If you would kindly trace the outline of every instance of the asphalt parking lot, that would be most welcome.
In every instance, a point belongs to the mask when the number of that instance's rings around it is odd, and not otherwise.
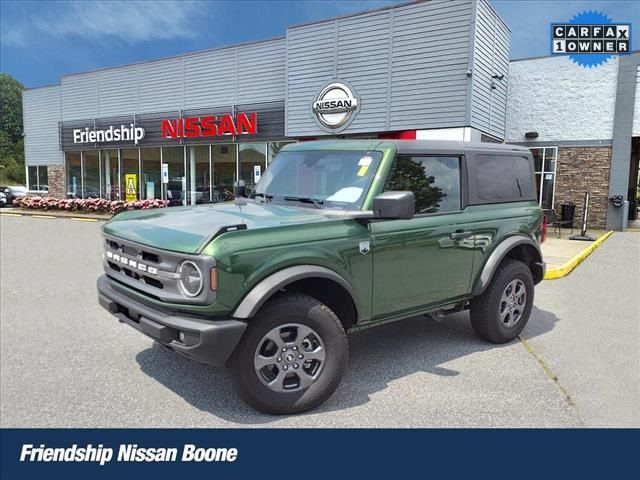
[[[98,306],[94,282],[101,272],[99,223],[87,223],[70,220],[0,217],[0,347],[0,425],[7,427],[515,427],[640,426],[640,233],[615,233],[567,278],[543,282],[536,291],[535,311],[523,335],[525,341],[497,347],[474,338],[466,313],[454,315],[440,323],[419,318],[366,330],[350,336],[350,362],[348,373],[334,396],[317,410],[297,416],[273,417],[255,412],[241,404],[233,389],[229,371],[196,364],[158,346],[126,325],[122,325]]]

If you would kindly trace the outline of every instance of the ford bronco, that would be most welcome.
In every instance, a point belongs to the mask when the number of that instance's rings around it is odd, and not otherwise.
[[[447,313],[469,309],[472,328],[479,337],[494,344],[513,341],[525,327],[533,307],[534,287],[545,276],[540,247],[547,229],[537,201],[532,154],[526,148],[509,145],[408,140],[327,140],[293,144],[283,147],[248,198],[217,204],[120,213],[104,225],[104,274],[97,281],[100,304],[119,319],[167,347],[194,360],[216,366],[229,365],[239,394],[248,405],[266,413],[281,414],[305,411],[325,401],[337,388],[348,362],[348,332],[419,315],[442,319]]]

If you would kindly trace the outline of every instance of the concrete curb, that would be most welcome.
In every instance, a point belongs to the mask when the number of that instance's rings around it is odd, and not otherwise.
[[[570,273],[585,259],[605,241],[614,232],[611,230],[606,232],[597,239],[594,242],[572,258],[566,263],[560,267],[553,269],[547,270],[544,277],[544,280],[549,280],[561,278],[568,275]]]
[[[65,218],[80,221],[92,222],[109,220],[112,216],[108,215],[97,215],[77,213],[52,211],[53,210],[34,210],[12,209],[8,211],[0,211],[0,216],[17,217],[46,218],[46,219]]]

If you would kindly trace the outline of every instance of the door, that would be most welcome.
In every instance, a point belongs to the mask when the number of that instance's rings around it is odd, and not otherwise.
[[[431,156],[397,156],[385,186],[385,191],[413,191],[416,199],[416,216],[409,220],[378,220],[370,223],[373,259],[373,316],[377,318],[403,313],[444,302],[466,295],[470,290],[471,275],[474,254],[472,233],[474,227],[471,216],[462,209],[461,186],[462,178],[461,173],[462,161],[461,157]]]

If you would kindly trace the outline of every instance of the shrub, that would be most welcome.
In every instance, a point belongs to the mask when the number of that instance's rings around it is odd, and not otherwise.
[[[14,206],[28,209],[45,210],[54,210],[73,211],[93,213],[108,213],[113,215],[125,210],[131,210],[161,208],[167,207],[167,201],[157,199],[153,200],[139,200],[134,202],[114,201],[97,198],[79,199],[75,198],[71,199],[58,199],[50,197],[29,196],[25,197],[16,198],[13,203]]]

